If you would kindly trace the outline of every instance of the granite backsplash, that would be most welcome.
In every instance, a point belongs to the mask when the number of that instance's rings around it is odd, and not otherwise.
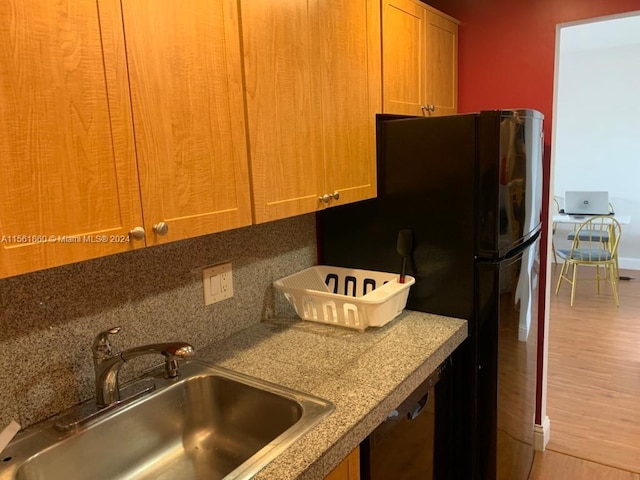
[[[279,221],[196,238],[0,280],[0,385],[0,429],[13,418],[25,426],[32,424],[94,395],[94,375],[90,346],[97,332],[118,325],[123,328],[112,341],[118,350],[144,344],[177,340],[189,342],[197,349],[223,339],[266,318],[292,312],[281,296],[275,295],[271,282],[316,263],[315,215],[306,215]],[[234,297],[213,305],[203,306],[202,268],[225,261],[232,261]],[[150,365],[148,360],[126,364],[122,372],[126,380]],[[151,359],[152,363],[162,363],[159,356]]]

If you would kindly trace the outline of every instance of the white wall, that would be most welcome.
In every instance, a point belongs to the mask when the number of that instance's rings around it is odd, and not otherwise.
[[[619,252],[621,267],[640,270],[640,16],[561,28],[560,34],[560,54],[558,76],[555,145],[555,174],[554,195],[562,198],[566,190],[607,190],[617,214],[631,216],[631,225],[624,225]],[[555,236],[556,247],[568,246],[565,233],[572,227],[561,225]]]

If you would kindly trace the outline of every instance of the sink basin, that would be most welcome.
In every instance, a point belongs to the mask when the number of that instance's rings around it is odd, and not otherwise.
[[[334,407],[327,401],[218,367],[192,360],[181,365],[181,377],[174,381],[156,377],[157,388],[154,392],[100,416],[70,433],[62,433],[56,430],[51,422],[15,440],[0,456],[0,479],[32,480],[69,479],[231,479],[250,478],[298,438],[330,414]]]

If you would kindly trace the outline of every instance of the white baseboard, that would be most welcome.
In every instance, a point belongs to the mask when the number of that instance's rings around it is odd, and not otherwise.
[[[550,420],[547,415],[543,420],[542,425],[534,424],[534,450],[539,451],[544,451],[550,439]]]
[[[640,259],[636,258],[628,257],[619,257],[619,267],[622,269],[636,270],[640,270]]]

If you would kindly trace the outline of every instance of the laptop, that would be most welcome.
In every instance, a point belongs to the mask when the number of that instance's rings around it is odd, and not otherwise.
[[[609,199],[608,191],[565,191],[565,213],[569,215],[606,215],[610,214]]]

